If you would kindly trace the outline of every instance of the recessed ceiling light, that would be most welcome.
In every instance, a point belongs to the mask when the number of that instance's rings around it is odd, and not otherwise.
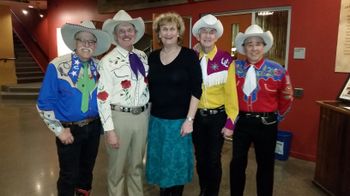
[[[34,8],[34,6],[30,5],[28,5],[28,8]]]
[[[42,19],[44,16],[43,14],[39,14],[39,15]]]
[[[22,13],[25,15],[29,14],[28,13],[28,11],[24,9],[23,8]]]

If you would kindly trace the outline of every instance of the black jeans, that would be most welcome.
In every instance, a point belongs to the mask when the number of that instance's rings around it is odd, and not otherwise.
[[[93,175],[92,173],[98,151],[99,144],[101,131],[102,127],[99,119],[97,119],[87,125],[81,127],[74,125],[70,127],[72,134],[74,138],[74,143],[67,145],[63,144],[57,137],[56,139],[56,143],[60,169],[58,181],[57,182],[58,196],[74,196],[74,191],[76,188],[86,190],[90,190],[92,182]]]
[[[230,166],[230,174],[231,196],[243,196],[246,177],[245,172],[247,165],[249,149],[252,143],[254,144],[257,166],[256,182],[257,184],[257,196],[272,196],[273,192],[274,162],[275,164],[275,150],[277,135],[278,124],[276,120],[276,115],[271,116],[266,118],[264,122],[262,121],[261,117],[249,117],[242,115],[240,115],[237,121],[233,137],[232,156],[232,160]],[[275,122],[267,125],[266,122]]]
[[[200,188],[203,193],[204,190],[204,195],[217,196],[219,192],[220,185],[222,173],[221,158],[221,153],[223,145],[224,139],[221,131],[225,124],[227,117],[226,113],[223,111],[214,115],[202,116],[197,112],[194,122],[194,130],[192,134],[193,141],[195,149],[196,165],[197,172],[199,177]]]

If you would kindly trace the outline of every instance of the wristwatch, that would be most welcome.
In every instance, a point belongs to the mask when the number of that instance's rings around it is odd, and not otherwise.
[[[190,122],[193,122],[194,120],[194,118],[187,116],[186,120]]]

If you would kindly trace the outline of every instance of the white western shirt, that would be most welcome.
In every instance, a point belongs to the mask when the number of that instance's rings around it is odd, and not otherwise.
[[[115,48],[102,58],[99,64],[99,68],[100,78],[98,86],[98,94],[97,99],[99,112],[102,124],[105,131],[114,130],[114,125],[111,116],[111,104],[126,107],[136,107],[143,106],[149,102],[149,93],[147,77],[149,68],[146,55],[144,52],[134,48],[132,52],[138,55],[144,66],[145,67],[146,77],[143,77],[141,73],[138,73],[138,80],[130,67],[129,58],[129,52],[117,45]]]

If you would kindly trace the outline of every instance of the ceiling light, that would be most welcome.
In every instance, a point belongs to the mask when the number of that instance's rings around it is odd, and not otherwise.
[[[28,13],[28,11],[24,9],[23,8],[22,13],[25,15],[29,14]]]
[[[43,14],[39,14],[39,15],[42,19],[44,16]]]
[[[270,11],[262,11],[258,12],[259,17],[260,16],[264,16],[273,15],[274,12]]]
[[[34,8],[34,6],[30,5],[28,5],[28,8]]]

